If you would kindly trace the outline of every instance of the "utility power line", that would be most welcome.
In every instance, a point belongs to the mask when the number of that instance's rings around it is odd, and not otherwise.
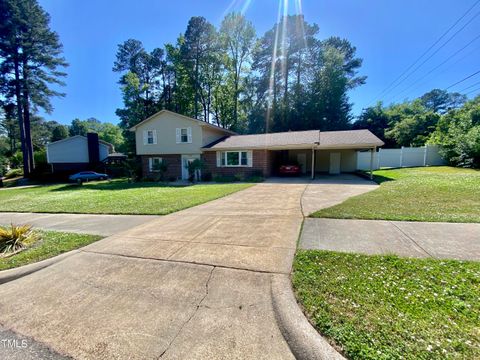
[[[461,48],[456,51],[445,60],[433,68],[415,81],[413,82],[407,87],[392,97],[390,101],[394,99],[405,92],[410,89],[417,84],[422,80],[445,64],[461,52],[480,38],[480,35],[477,35],[474,39],[470,41],[465,45]]]
[[[459,91],[461,93],[462,93],[467,90],[475,86],[480,85],[480,81],[478,82],[477,82]]]
[[[480,87],[477,88],[465,94],[466,95],[468,95],[475,92],[480,92]]]
[[[431,54],[421,63],[417,66],[399,82],[392,88],[386,93],[390,92],[396,88],[402,83],[406,80],[420,68],[434,56],[453,39],[459,33],[467,26],[478,16],[480,15],[480,11],[479,11],[465,24],[458,30],[446,41],[438,48]]]
[[[480,70],[479,70],[474,73],[466,77],[459,81],[458,81],[451,85],[445,88],[445,90],[447,90],[467,80],[473,77],[478,74],[480,74]]]
[[[422,58],[426,55],[459,23],[480,3],[480,0],[477,0],[474,4],[449,27],[430,47],[424,52],[405,70],[393,81],[376,97],[378,98],[383,95],[388,91],[394,90],[390,88],[413,68]],[[451,38],[444,43],[442,47],[446,45],[459,31],[457,31],[452,38]],[[467,24],[471,22],[478,14],[478,12]],[[369,105],[373,103],[377,99],[374,99]],[[460,31],[466,26],[465,25]]]

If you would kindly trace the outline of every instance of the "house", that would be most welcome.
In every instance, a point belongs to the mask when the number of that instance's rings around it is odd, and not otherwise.
[[[169,111],[163,109],[130,129],[135,132],[137,155],[141,157],[143,173],[146,177],[154,174],[156,163],[163,161],[167,164],[167,177],[188,179],[188,162],[201,158],[204,164],[203,173],[214,175],[237,175],[245,177],[260,174],[267,177],[275,174],[281,163],[294,162],[299,164],[303,173],[314,177],[315,173],[338,174],[342,172],[355,172],[357,150],[370,150],[372,154],[383,142],[368,130],[328,131],[315,130],[246,135],[239,135],[223,128]]]
[[[105,161],[114,150],[113,145],[99,139],[97,133],[88,133],[86,137],[79,135],[57,141],[47,144],[47,162],[52,166],[52,172],[56,173],[73,172],[85,170],[93,170],[98,166],[100,162]]]

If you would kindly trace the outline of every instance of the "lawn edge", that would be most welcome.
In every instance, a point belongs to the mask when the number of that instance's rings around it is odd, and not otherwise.
[[[300,308],[293,291],[291,280],[289,275],[281,274],[272,274],[271,279],[271,291],[274,314],[277,324],[284,338],[295,357],[299,359],[345,360],[345,357],[338,352],[312,325],[305,316]]]
[[[81,251],[78,249],[74,249],[67,252],[36,262],[28,264],[13,268],[0,271],[0,284],[2,284],[15,280],[33,273],[50,266],[63,260]]]

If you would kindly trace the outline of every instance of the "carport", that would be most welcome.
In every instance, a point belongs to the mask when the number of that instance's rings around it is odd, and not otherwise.
[[[315,131],[315,134],[309,134],[311,143],[307,145],[306,144],[288,145],[283,146],[281,150],[271,150],[272,167],[274,171],[283,163],[295,163],[299,165],[304,175],[310,175],[312,179],[318,174],[325,174],[336,175],[342,173],[351,173],[356,171],[357,157],[357,151],[364,150],[370,151],[370,175],[372,174],[373,164],[373,156],[378,146],[384,145],[377,137],[367,130],[354,130],[350,131],[327,131],[325,132]]]
[[[255,171],[260,171],[266,176],[275,175],[280,165],[299,163],[303,174],[308,175],[313,179],[316,174],[331,174],[350,173],[356,171],[357,157],[357,150],[367,150],[371,151],[370,174],[373,168],[373,155],[377,148],[385,143],[368,130],[327,131],[309,130],[275,133],[229,136],[203,147],[204,156],[208,170],[214,173],[232,176],[242,174],[251,174]],[[239,158],[244,157],[241,164]],[[233,159],[230,163],[229,157]]]

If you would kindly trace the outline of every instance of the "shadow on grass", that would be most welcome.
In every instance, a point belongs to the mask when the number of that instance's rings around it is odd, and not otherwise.
[[[381,175],[375,174],[374,172],[373,177],[373,179],[372,180],[378,184],[385,182],[398,180],[394,177],[389,177]],[[365,171],[357,171],[357,175],[368,180],[370,180],[370,173]]]
[[[173,188],[186,187],[183,185],[177,185],[157,183],[149,183],[143,182],[131,183],[124,181],[97,183],[85,183],[81,185],[75,184],[66,184],[63,186],[49,190],[53,192],[62,191],[68,191],[91,190],[106,190],[110,191],[114,190],[116,191],[133,189],[150,188]]]

